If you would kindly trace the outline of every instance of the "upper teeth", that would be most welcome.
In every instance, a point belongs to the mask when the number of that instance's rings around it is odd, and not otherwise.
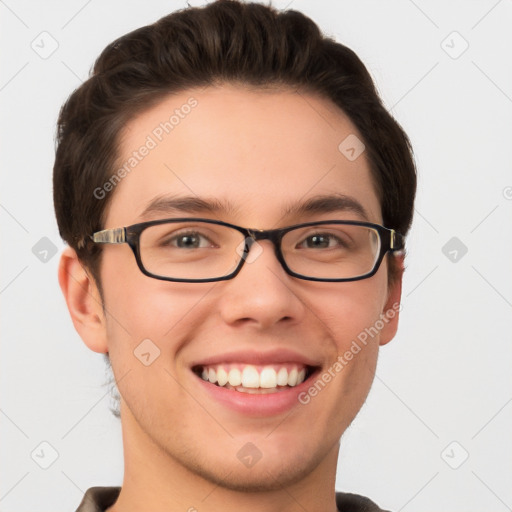
[[[278,386],[296,386],[304,381],[307,369],[303,366],[293,365],[278,365],[257,367],[253,365],[239,365],[225,364],[223,365],[204,366],[202,370],[202,378],[212,383],[216,383],[220,386],[224,386],[228,384],[234,387],[241,386],[245,388],[275,388]]]

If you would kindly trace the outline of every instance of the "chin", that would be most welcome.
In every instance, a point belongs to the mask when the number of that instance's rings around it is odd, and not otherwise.
[[[249,493],[267,492],[281,490],[285,487],[296,484],[313,472],[320,463],[323,458],[320,454],[308,458],[301,452],[299,445],[291,458],[289,452],[277,452],[265,460],[265,455],[251,467],[246,467],[239,459],[228,465],[225,456],[219,456],[215,461],[209,460],[204,460],[199,463],[191,463],[191,461],[182,461],[183,465],[198,476],[222,488],[238,492]],[[287,454],[289,458],[286,460],[282,459]],[[217,462],[224,461],[223,465]]]
[[[210,472],[200,467],[198,473],[203,478],[222,488],[243,493],[255,493],[276,491],[299,482],[311,472],[311,468],[298,468],[294,466],[293,470],[278,471],[272,470],[274,468],[260,468],[258,471],[255,467],[248,469],[244,468],[241,472],[239,468],[233,468],[225,475],[218,472]]]

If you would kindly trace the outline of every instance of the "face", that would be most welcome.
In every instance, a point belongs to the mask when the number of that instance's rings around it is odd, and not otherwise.
[[[397,318],[388,321],[378,334],[368,338],[350,360],[344,357],[364,330],[374,325],[399,297],[399,287],[388,288],[386,260],[374,277],[354,282],[328,283],[305,281],[289,276],[278,263],[270,240],[259,241],[260,253],[232,280],[210,283],[181,283],[161,281],[142,274],[128,245],[104,245],[101,268],[105,313],[102,322],[104,337],[122,398],[121,410],[125,448],[133,460],[158,460],[161,468],[186,471],[231,489],[275,489],[336,464],[339,439],[364,402],[373,378],[379,346],[393,337]],[[358,132],[348,118],[328,100],[291,91],[257,91],[227,85],[175,94],[130,122],[121,139],[119,158],[120,166],[138,152],[137,163],[117,185],[106,217],[105,228],[120,227],[146,221],[175,217],[198,217],[225,221],[248,228],[269,229],[318,220],[365,220],[382,224],[380,206],[365,153],[351,161],[337,148],[345,138]],[[242,374],[247,365],[260,374],[264,367],[272,367],[283,379],[295,369],[306,380],[298,385],[248,393],[203,380],[202,371],[218,379],[222,371],[239,370]],[[302,213],[295,207],[309,200],[328,195],[347,196],[362,206],[366,219],[354,207]],[[178,210],[167,201],[187,197],[215,203],[223,208]],[[165,123],[177,108],[172,128]],[[145,365],[136,355],[147,352]],[[307,392],[321,379],[314,392]],[[138,151],[144,144],[150,151]]]

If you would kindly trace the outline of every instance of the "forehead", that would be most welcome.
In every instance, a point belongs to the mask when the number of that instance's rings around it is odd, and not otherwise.
[[[289,90],[256,90],[231,84],[203,89],[192,89],[171,95],[158,104],[139,115],[127,124],[120,138],[117,167],[114,171],[118,176],[105,227],[124,225],[147,220],[148,205],[162,197],[192,197],[224,205],[223,220],[238,221],[256,229],[274,226],[292,206],[315,197],[336,194],[354,199],[362,205],[370,221],[381,222],[380,206],[370,173],[368,160],[364,151],[354,160],[354,153],[361,150],[361,136],[348,117],[333,103],[317,96]],[[165,218],[165,211],[153,213],[152,218]]]

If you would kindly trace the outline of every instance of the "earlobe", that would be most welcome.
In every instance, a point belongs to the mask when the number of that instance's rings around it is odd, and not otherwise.
[[[390,342],[396,334],[398,328],[399,318],[399,313],[401,309],[402,280],[404,268],[404,255],[397,255],[395,263],[397,267],[396,276],[393,283],[388,286],[388,296],[382,312],[382,319],[384,326],[380,333],[380,345],[384,345]]]
[[[86,345],[95,352],[108,353],[105,319],[103,311],[102,300],[97,285],[93,278],[82,265],[75,251],[68,246],[63,252],[60,261],[58,273],[59,283],[75,328]]]

